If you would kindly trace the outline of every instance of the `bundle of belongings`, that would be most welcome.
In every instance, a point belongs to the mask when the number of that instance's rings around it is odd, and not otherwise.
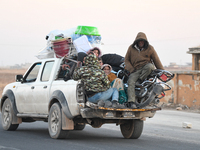
[[[55,30],[51,31],[48,35],[46,35],[47,44],[45,48],[40,51],[39,52],[36,56],[38,59],[51,58],[55,57],[60,58],[66,55],[66,54],[73,55],[77,55],[77,53],[82,52],[87,53],[87,51],[94,47],[99,47],[101,44],[101,35],[100,35],[97,27],[85,26],[79,26],[76,28],[74,28],[66,30]]]

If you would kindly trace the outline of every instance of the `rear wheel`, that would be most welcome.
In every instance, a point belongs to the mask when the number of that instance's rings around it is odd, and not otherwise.
[[[129,139],[137,139],[141,136],[143,129],[143,121],[141,120],[129,120],[129,121],[125,123],[120,125],[121,132],[124,137],[124,138]]]
[[[9,98],[7,98],[4,103],[2,109],[2,125],[4,130],[13,131],[17,129],[19,125],[20,124],[12,124],[13,118],[14,114],[15,116],[13,109],[12,104]]]
[[[48,123],[48,127],[49,133],[52,138],[59,139],[66,138],[68,136],[69,132],[70,131],[64,130],[62,130],[62,115],[61,111],[62,113],[61,109],[62,111],[60,104],[58,103],[54,103],[51,107],[49,114]]]

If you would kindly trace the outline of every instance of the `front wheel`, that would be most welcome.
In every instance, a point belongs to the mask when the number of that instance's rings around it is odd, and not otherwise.
[[[12,124],[14,113],[13,109],[12,104],[9,98],[7,98],[4,103],[2,109],[2,125],[4,130],[13,131],[17,129],[19,125],[20,124]]]
[[[125,123],[120,125],[121,132],[124,137],[124,138],[129,139],[137,139],[141,136],[143,129],[143,121],[141,120],[129,120],[129,121]]]
[[[59,139],[66,138],[68,136],[69,132],[70,131],[64,130],[62,130],[62,111],[61,107],[59,103],[54,103],[51,107],[50,109],[48,121],[48,128],[50,136],[55,139]]]

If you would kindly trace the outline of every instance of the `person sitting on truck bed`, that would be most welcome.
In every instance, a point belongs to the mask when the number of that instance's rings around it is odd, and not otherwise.
[[[81,61],[82,62],[82,66],[84,66],[84,62],[85,58],[87,55],[87,54],[83,52],[79,52],[78,54],[78,58],[77,61]]]
[[[98,61],[101,67],[103,66],[103,62],[101,57],[98,57]]]
[[[97,57],[94,55],[87,55],[85,59],[85,66],[81,67],[78,65],[80,64],[78,61],[76,69],[74,70],[73,79],[75,80],[79,80],[80,78],[82,82],[83,82],[86,94],[88,96],[88,100],[93,103],[95,103],[102,107],[109,107],[118,108],[122,107],[118,102],[119,94],[116,88],[110,88],[110,83],[107,76],[103,70],[101,70]]]
[[[123,81],[119,78],[117,78],[117,77],[114,73],[110,72],[112,71],[112,67],[108,64],[105,64],[101,66],[101,68],[105,73],[107,75],[110,82],[111,87],[113,88],[117,88],[117,89],[119,92],[119,103],[123,104],[123,103],[127,102],[127,96],[124,89],[124,85]]]
[[[66,55],[61,64],[61,67],[58,78],[62,78],[66,81],[72,78],[71,76],[73,73],[74,67],[76,66],[73,66],[77,64],[76,63],[68,60],[68,59],[65,58],[69,56]],[[76,60],[77,58],[77,61],[81,61],[83,66],[84,64],[84,60],[87,55],[87,54],[83,52],[79,52],[77,57],[74,57],[70,59]]]
[[[56,78],[60,79],[64,79],[66,81],[70,79],[72,77],[69,76],[70,68],[73,66],[74,62],[69,62],[64,58],[61,63],[61,68],[60,66],[58,77]]]
[[[98,47],[95,47],[91,49],[87,52],[88,55],[92,53],[97,57],[101,57],[102,52],[101,51]]]

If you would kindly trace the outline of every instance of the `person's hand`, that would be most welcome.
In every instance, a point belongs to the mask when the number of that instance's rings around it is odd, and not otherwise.
[[[66,58],[68,57],[68,54],[67,54],[63,57]]]
[[[62,66],[62,70],[66,70],[66,68],[70,68],[70,66],[66,64],[63,64]]]
[[[77,67],[81,67],[82,66],[82,62],[80,61],[77,62]]]

